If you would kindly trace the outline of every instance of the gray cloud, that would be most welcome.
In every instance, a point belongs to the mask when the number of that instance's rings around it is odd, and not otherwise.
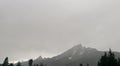
[[[77,44],[81,43],[86,46],[98,48],[100,50],[106,50],[111,47],[113,49],[117,51],[119,51],[119,46],[120,40],[119,42],[120,36],[119,24],[120,18],[119,20],[120,14],[120,4],[119,6],[120,1],[118,0],[67,0],[19,0],[0,0],[0,61],[1,61],[7,56],[9,56],[11,61],[24,59],[33,58],[40,55],[48,56],[52,56],[60,53],[64,51]]]

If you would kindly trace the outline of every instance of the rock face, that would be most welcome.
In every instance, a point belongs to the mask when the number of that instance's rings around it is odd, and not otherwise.
[[[103,53],[104,52],[97,51],[96,49],[83,47],[80,43],[79,45],[77,45],[73,47],[67,51],[57,56],[52,58],[52,59],[56,59],[54,60],[55,64],[54,62],[53,65],[50,65],[52,66],[54,65],[55,66],[79,66],[80,63],[84,63],[85,64],[89,63],[90,65],[94,65],[95,66],[96,65],[98,60]]]
[[[83,63],[84,65],[89,64],[91,66],[97,66],[97,63],[100,58],[104,53],[105,52],[99,51],[93,48],[89,48],[88,46],[88,48],[84,47],[80,44],[78,45],[77,45],[68,50],[61,54],[57,56],[50,58],[43,59],[41,56],[35,60],[34,61],[35,64],[39,64],[42,63],[47,65],[48,66],[79,66],[80,63]],[[115,55],[118,57],[120,57],[120,53],[116,52],[115,51]],[[26,66],[25,64],[24,66]]]

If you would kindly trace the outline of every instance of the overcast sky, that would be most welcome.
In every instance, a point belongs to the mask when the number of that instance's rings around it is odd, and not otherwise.
[[[22,60],[26,59],[35,58],[41,55],[45,57],[50,57],[56,55],[65,51],[75,45],[80,43],[84,46],[96,48],[99,50],[108,50],[108,48],[111,48],[116,51],[120,51],[120,0],[0,0],[0,61],[1,63],[6,56],[10,57],[10,61]]]

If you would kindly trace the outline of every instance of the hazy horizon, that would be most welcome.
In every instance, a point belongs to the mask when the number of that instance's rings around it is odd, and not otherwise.
[[[0,0],[0,61],[1,63],[4,59],[4,58],[8,56],[10,60],[10,61],[26,59],[35,58],[41,55],[45,57],[51,57],[58,54],[63,52],[68,49],[69,49],[75,45],[80,44],[80,42],[83,46],[95,48],[102,51],[107,50],[111,48],[115,51],[119,51],[120,53],[120,47],[119,49],[120,43],[120,28],[120,17],[120,1],[118,0],[67,0],[18,0]]]

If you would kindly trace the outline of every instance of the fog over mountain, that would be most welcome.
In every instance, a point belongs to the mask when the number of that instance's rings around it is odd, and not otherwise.
[[[73,46],[80,43],[84,45],[84,46],[96,48],[99,50],[108,50],[108,48],[111,48],[116,51],[120,51],[120,34],[120,25],[120,18],[119,20],[120,14],[120,0],[0,0],[0,62],[2,62],[5,57],[8,56],[11,61],[23,60],[31,58],[35,58],[39,56],[50,57],[60,54]]]

